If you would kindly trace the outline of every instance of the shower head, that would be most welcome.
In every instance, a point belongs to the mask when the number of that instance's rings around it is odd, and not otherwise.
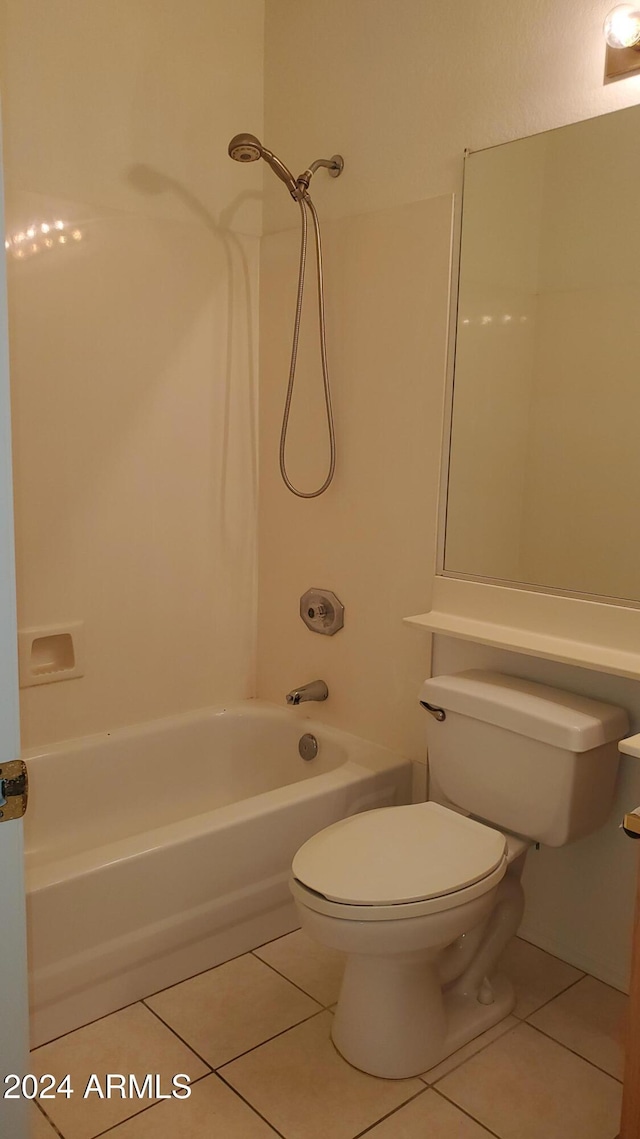
[[[284,182],[292,196],[297,200],[300,196],[300,191],[292,174],[284,164],[270,151],[266,149],[256,137],[248,133],[242,133],[233,137],[228,146],[228,153],[233,160],[241,162],[252,162],[262,158],[266,161],[279,178]]]
[[[250,162],[258,160],[262,155],[262,146],[258,139],[254,136],[248,133],[242,133],[237,135],[230,141],[228,149],[229,156],[236,161],[245,162]]]

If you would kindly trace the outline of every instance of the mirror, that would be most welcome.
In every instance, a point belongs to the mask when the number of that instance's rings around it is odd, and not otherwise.
[[[635,107],[466,156],[444,563],[444,574],[640,603],[640,224],[636,213],[640,194],[640,107]]]

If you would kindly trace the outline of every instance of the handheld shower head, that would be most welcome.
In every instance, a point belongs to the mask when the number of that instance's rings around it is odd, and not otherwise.
[[[229,156],[235,161],[246,162],[250,162],[255,161],[262,157],[263,149],[258,139],[254,136],[248,133],[242,133],[233,137],[229,144],[228,149]]]
[[[300,195],[300,191],[292,174],[280,159],[262,145],[258,138],[248,133],[242,133],[235,136],[229,144],[228,153],[232,159],[242,162],[251,162],[261,158],[266,161],[277,176],[284,182],[292,196],[297,200]]]
[[[342,157],[336,154],[329,159],[317,159],[296,180],[288,168],[252,134],[242,133],[233,137],[228,146],[228,153],[233,160],[246,163],[263,158],[275,173],[285,184],[300,210],[302,229],[297,297],[288,385],[280,438],[280,473],[287,488],[299,498],[316,498],[327,490],[334,477],[336,454],[335,436],[326,349],[323,272],[320,226],[317,212],[308,191],[311,178],[319,168],[325,167],[333,178],[339,176],[345,166]],[[316,490],[307,492],[297,489],[288,476],[286,466],[286,445],[290,411],[295,379],[300,331],[306,263],[308,222],[308,213],[313,221],[316,250],[320,352],[330,453],[328,473],[322,485]]]

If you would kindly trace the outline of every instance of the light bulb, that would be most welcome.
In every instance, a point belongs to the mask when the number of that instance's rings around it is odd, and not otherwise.
[[[616,49],[637,47],[640,43],[640,10],[635,8],[630,4],[622,4],[612,9],[606,18],[604,25],[604,32],[606,41],[609,46]]]

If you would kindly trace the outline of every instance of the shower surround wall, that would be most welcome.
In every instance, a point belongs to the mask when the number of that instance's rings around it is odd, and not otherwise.
[[[602,24],[612,0],[537,0],[536,5],[460,0],[455,6],[421,0],[319,0],[267,0],[265,34],[265,140],[297,171],[318,154],[341,152],[346,170],[337,181],[315,178],[314,195],[327,236],[328,342],[335,394],[338,462],[334,484],[319,501],[299,504],[277,479],[277,430],[285,391],[292,280],[296,271],[295,217],[286,193],[274,179],[265,181],[265,233],[261,277],[261,458],[258,695],[277,700],[295,684],[323,676],[331,696],[314,714],[402,751],[415,760],[425,759],[424,727],[416,700],[419,683],[430,667],[427,638],[400,623],[403,616],[429,609],[429,584],[435,563],[436,507],[450,258],[451,198],[459,189],[463,149],[488,146],[640,102],[640,78],[604,86]],[[636,850],[612,827],[592,838],[589,850],[574,847],[569,861],[557,850],[528,865],[526,935],[623,987],[626,982]],[[310,586],[333,588],[345,606],[345,629],[334,638],[315,637],[304,628],[297,614],[297,597]],[[321,463],[322,422],[316,409],[300,409],[291,432],[304,431],[291,450],[291,468],[310,482]],[[625,705],[640,730],[640,685],[601,678],[606,699]],[[632,760],[623,764],[623,785],[631,806],[639,800],[640,782]],[[571,668],[560,677],[566,687],[590,691],[599,678]],[[604,879],[595,892],[573,889],[582,869],[582,884],[599,863]],[[308,386],[315,366],[306,344],[299,369]],[[462,669],[474,654],[458,641],[454,661]],[[519,674],[540,673],[539,663],[518,659]],[[512,659],[497,653],[492,667],[517,668]],[[564,882],[561,891],[550,889],[554,875]],[[273,294],[286,288],[281,310]],[[591,896],[595,912],[586,921]]]
[[[2,83],[8,235],[62,219],[67,228],[21,244],[25,257],[9,256],[19,611],[21,628],[85,622],[85,677],[22,690],[23,745],[34,746],[254,694],[256,497],[256,372],[261,170],[240,168],[226,159],[226,144],[240,123],[262,130],[263,0],[113,1],[106,5],[2,0]]]

